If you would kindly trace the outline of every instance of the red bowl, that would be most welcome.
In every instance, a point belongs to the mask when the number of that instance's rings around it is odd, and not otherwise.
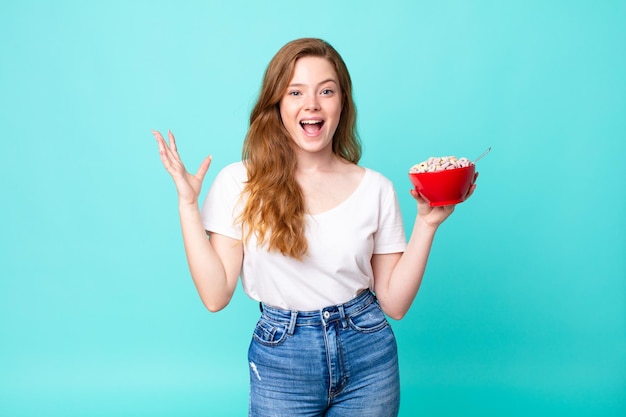
[[[434,172],[416,173],[409,173],[410,179],[416,190],[422,197],[428,201],[430,206],[440,206],[457,204],[464,201],[469,191],[470,187],[474,184],[476,177],[474,163],[470,166]]]

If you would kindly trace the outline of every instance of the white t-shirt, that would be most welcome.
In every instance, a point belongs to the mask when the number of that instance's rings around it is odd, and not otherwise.
[[[366,168],[365,173],[357,189],[344,201],[333,209],[314,215],[306,215],[306,236],[308,243],[308,253],[300,260],[285,256],[277,251],[269,252],[265,246],[259,246],[253,233],[245,246],[241,276],[244,291],[253,299],[279,308],[302,311],[312,311],[347,302],[364,289],[373,289],[372,255],[405,251],[406,241],[398,200],[392,183],[379,173]],[[216,177],[207,195],[201,211],[204,226],[206,230],[240,240],[242,236],[241,224],[235,222],[245,202],[240,197],[248,173],[242,161],[225,167]]]

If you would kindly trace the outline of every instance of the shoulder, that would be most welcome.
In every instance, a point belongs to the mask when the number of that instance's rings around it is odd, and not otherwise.
[[[223,173],[234,176],[242,176],[242,175],[247,177],[247,171],[245,165],[243,161],[238,161],[229,164],[223,167],[220,172]]]
[[[366,172],[365,174],[362,188],[369,194],[370,198],[377,200],[379,204],[386,207],[390,205],[394,205],[398,204],[398,196],[393,182],[380,172],[365,167]]]
[[[369,168],[365,168],[365,178],[373,184],[377,184],[380,188],[393,190],[394,186],[392,182],[385,176],[381,173],[377,171],[373,170]]]
[[[238,183],[242,183],[247,181],[247,171],[245,165],[241,160],[237,162],[231,163],[223,167],[219,172],[216,177],[216,181],[229,181]]]
[[[230,163],[219,170],[212,182],[209,189],[209,196],[218,195],[224,198],[224,196],[239,195],[243,190],[247,181],[247,172],[244,164],[240,161],[238,162]]]

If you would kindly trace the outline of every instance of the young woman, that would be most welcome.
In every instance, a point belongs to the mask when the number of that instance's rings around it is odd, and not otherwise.
[[[163,164],[176,184],[184,244],[191,275],[204,305],[215,313],[230,302],[240,275],[246,295],[261,303],[262,314],[253,333],[250,349],[250,416],[397,416],[399,407],[399,380],[396,341],[385,315],[399,320],[406,314],[420,286],[436,229],[454,211],[454,206],[430,207],[413,189],[410,194],[417,200],[417,215],[407,244],[396,194],[390,181],[378,173],[358,165],[362,150],[356,132],[356,117],[351,81],[346,65],[335,49],[323,40],[307,38],[289,42],[273,57],[266,71],[258,101],[252,112],[249,130],[244,143],[242,161],[227,166],[217,175],[200,210],[198,200],[202,182],[212,159],[205,159],[195,175],[188,173],[179,156],[173,134],[169,133],[167,143],[159,132],[154,132]]]

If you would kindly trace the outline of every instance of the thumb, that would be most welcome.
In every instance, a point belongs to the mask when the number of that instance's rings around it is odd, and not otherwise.
[[[418,193],[415,189],[411,189],[410,192],[411,196],[419,203],[425,203],[426,201],[419,192]]]
[[[212,159],[212,155],[208,155],[203,161],[197,171],[195,175],[195,177],[199,179],[202,182],[210,166]]]

